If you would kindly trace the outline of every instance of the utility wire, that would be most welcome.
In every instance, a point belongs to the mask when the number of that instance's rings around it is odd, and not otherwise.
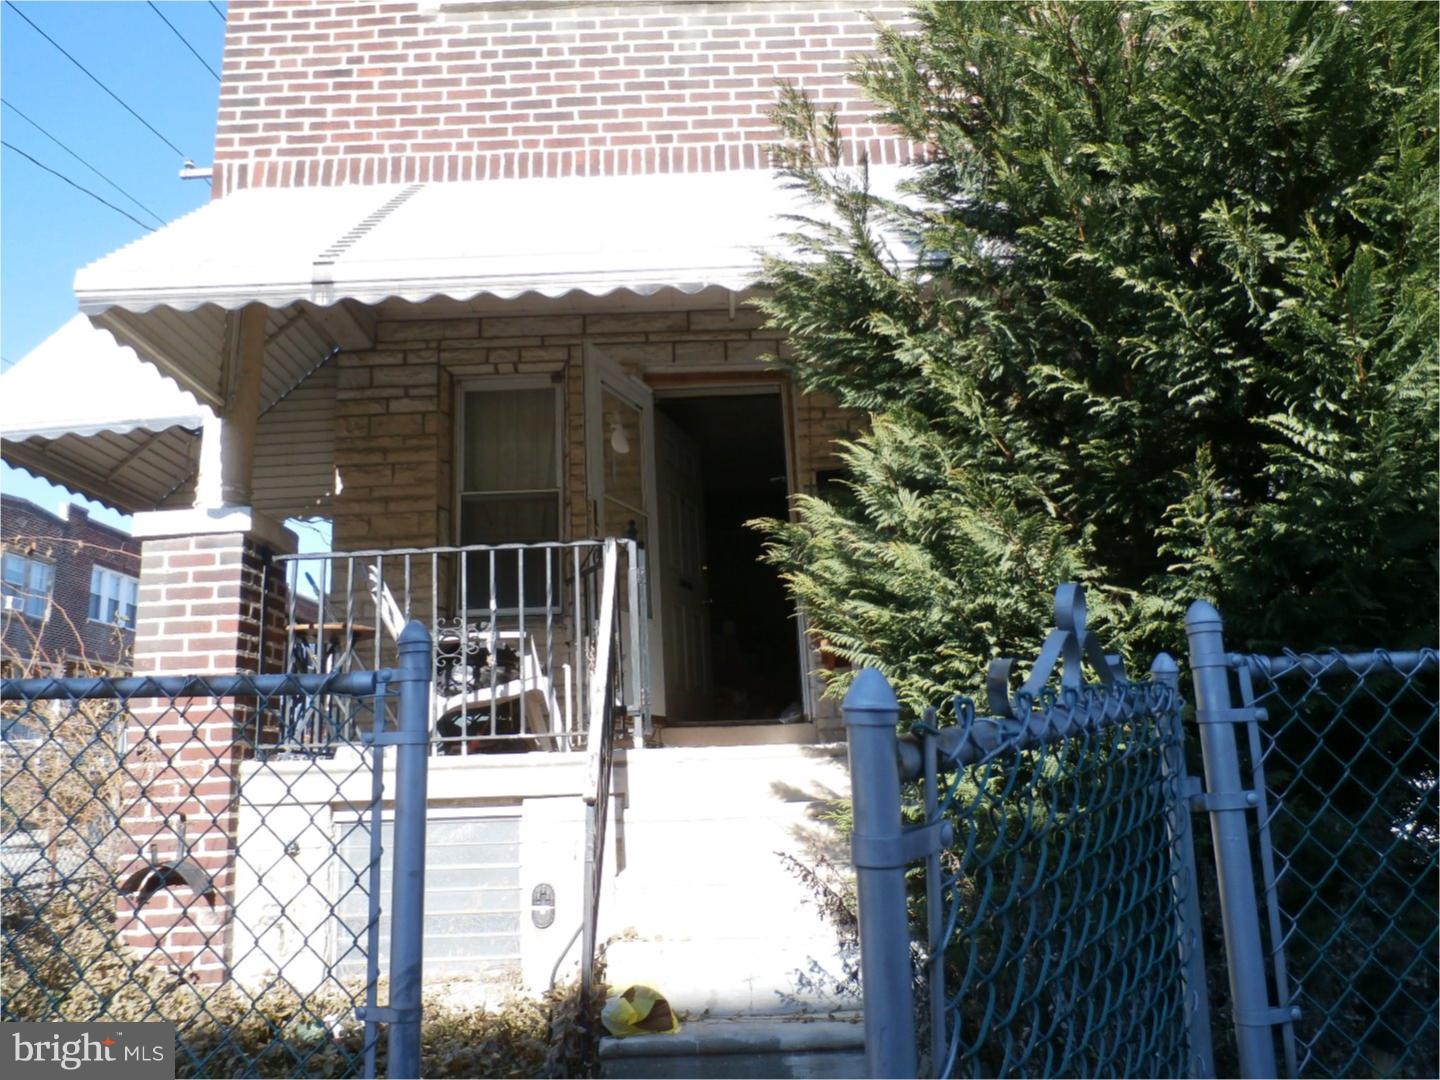
[[[177,147],[116,94],[104,83],[30,19],[23,11],[10,0],[4,0],[6,6],[12,10],[63,55],[168,147],[184,160],[190,157]]]
[[[38,123],[8,100],[0,96],[0,104],[14,112],[52,142],[59,147],[137,207],[150,215],[163,226],[165,219],[133,196]]]
[[[220,11],[219,7],[211,0],[207,0],[209,6],[217,15],[222,21],[226,21],[226,17],[225,13]]]
[[[110,202],[91,190],[77,183],[58,171],[44,164],[23,150],[0,138],[0,145],[19,154],[45,171],[52,174],[66,183],[120,214],[149,232],[155,232],[154,228],[141,221],[123,209]]]
[[[220,76],[205,59],[153,2],[148,2],[147,6],[158,16],[201,64],[218,81]]]

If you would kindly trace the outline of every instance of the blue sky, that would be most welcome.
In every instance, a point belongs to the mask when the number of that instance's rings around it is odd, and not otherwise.
[[[24,159],[21,150],[154,227],[157,220],[110,186],[20,116],[28,116],[165,222],[205,204],[211,192],[205,181],[178,179],[183,159],[34,30],[7,2],[0,10],[0,94],[9,106],[0,111],[0,137],[17,149],[0,150],[0,354],[6,366],[19,360],[76,312],[71,280],[77,268],[145,235],[146,230]],[[18,8],[171,143],[201,166],[211,164],[219,83],[146,2],[102,2],[22,2]],[[213,70],[219,71],[223,45],[225,4],[197,1],[154,4]],[[0,488],[53,509],[73,496],[6,465],[0,475]],[[105,520],[125,521],[107,510]]]

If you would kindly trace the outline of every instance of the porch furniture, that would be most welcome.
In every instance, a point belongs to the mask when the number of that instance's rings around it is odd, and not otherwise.
[[[454,619],[455,625],[436,627],[436,683],[432,706],[432,735],[438,736],[442,722],[456,725],[460,733],[456,741],[465,742],[471,726],[495,717],[498,706],[512,706],[521,719],[518,735],[553,735],[569,729],[554,684],[544,664],[533,635],[527,632],[496,630],[493,625],[470,624],[462,618]],[[373,564],[367,571],[376,608],[387,632],[397,641],[404,626],[403,612]],[[569,665],[562,665],[568,684]]]
[[[293,636],[292,660],[291,671],[299,673],[327,673],[345,669],[347,660],[353,658],[357,644],[373,637],[376,631],[373,626],[354,622],[330,621],[322,623],[300,622],[291,624],[289,628]]]

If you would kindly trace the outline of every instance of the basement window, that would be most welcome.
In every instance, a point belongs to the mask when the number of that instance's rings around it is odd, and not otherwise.
[[[506,978],[519,976],[521,906],[518,816],[435,816],[434,810],[426,828],[424,931],[426,974]],[[368,817],[336,822],[336,848],[340,859],[335,894],[336,911],[344,929],[337,937],[335,961],[338,975],[364,976],[369,918],[370,827]],[[379,971],[385,976],[389,959],[393,834],[393,821],[382,821],[379,938]]]

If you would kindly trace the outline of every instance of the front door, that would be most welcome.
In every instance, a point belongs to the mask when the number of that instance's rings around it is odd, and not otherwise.
[[[584,356],[587,488],[597,535],[636,539],[644,548],[650,582],[658,580],[664,556],[654,534],[656,489],[655,474],[655,427],[653,393],[640,379],[631,376],[600,347],[588,345]],[[639,598],[650,622],[651,713],[664,715],[666,711],[664,679],[654,677],[665,671],[659,605],[653,602],[655,587],[650,585],[649,596]]]
[[[677,423],[660,411],[656,416],[660,530],[666,555],[663,576],[657,578],[664,622],[669,638],[665,656],[664,684],[667,692],[668,718],[693,721],[709,719],[712,702],[709,605],[705,523],[704,476],[698,443]]]

